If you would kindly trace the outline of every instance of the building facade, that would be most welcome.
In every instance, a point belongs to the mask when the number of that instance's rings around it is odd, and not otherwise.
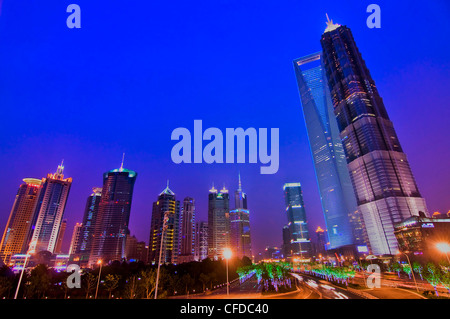
[[[288,221],[290,240],[290,258],[295,256],[304,259],[310,258],[312,255],[312,249],[307,220],[306,211],[304,205],[302,191],[300,183],[287,183],[283,186],[286,208],[286,214]]]
[[[224,187],[219,191],[213,187],[209,190],[208,203],[208,257],[214,260],[220,260],[223,255],[223,250],[230,247],[230,222],[229,197],[228,190]]]
[[[56,173],[52,174],[48,174],[46,178],[42,180],[42,186],[34,215],[35,221],[32,222],[32,232],[30,244],[30,253],[36,253],[43,251],[47,251],[53,254],[57,244],[57,240],[60,233],[64,212],[72,182],[72,178],[64,178],[64,167],[62,162],[58,167]]]
[[[427,213],[425,201],[421,196],[407,158],[401,146],[398,138],[380,95],[363,58],[357,47],[350,28],[328,21],[328,25],[321,38],[323,66],[333,105],[341,140],[345,151],[349,174],[352,182],[359,210],[362,214],[373,254],[395,254],[398,248],[397,241],[394,234],[394,224],[414,215],[418,216],[420,211]]]
[[[100,259],[105,263],[125,258],[125,254],[126,238],[129,233],[128,229],[134,186],[137,176],[137,172],[123,168],[123,162],[120,168],[111,170],[103,174],[103,185],[100,200],[98,204],[98,212],[93,230],[93,237],[89,261],[90,266],[94,264]]]
[[[235,192],[235,209],[230,211],[229,215],[230,227],[230,247],[235,255],[237,257],[242,259],[245,255],[252,260],[251,234],[250,229],[250,213],[247,207],[247,194],[243,192],[242,188],[241,179],[239,173],[239,184],[238,188]]]
[[[195,241],[195,258],[193,258],[197,261],[201,261],[207,258],[208,258],[208,222],[204,221],[201,221],[196,223]]]
[[[179,262],[188,262],[194,260],[195,248],[195,200],[190,197],[184,198],[180,216],[180,251]]]
[[[326,225],[328,238],[325,242],[329,243],[327,248],[332,249],[343,246],[355,244],[362,245],[367,237],[361,218],[356,218],[359,213],[353,188],[347,167],[346,157],[340,137],[329,90],[323,68],[322,53],[320,52],[294,60],[294,67],[301,99],[304,118],[308,134],[309,143],[313,161]]]
[[[151,225],[149,243],[149,262],[153,264],[164,264],[168,263],[177,264],[178,262],[179,250],[179,231],[180,209],[180,202],[176,198],[175,194],[169,187],[169,183],[167,183],[167,187],[159,194],[157,201],[153,203]],[[164,221],[167,216],[167,220],[165,223]],[[164,228],[164,223],[166,227]]]
[[[25,178],[19,187],[4,231],[0,245],[0,257],[7,266],[14,254],[25,254],[28,250],[28,235],[30,232],[37,202],[41,188],[42,180],[31,178]]]

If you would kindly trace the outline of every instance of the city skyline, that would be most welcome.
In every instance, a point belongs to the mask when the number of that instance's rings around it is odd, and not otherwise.
[[[16,190],[23,176],[43,176],[64,157],[67,172],[74,180],[65,215],[70,229],[81,220],[86,200],[92,187],[101,185],[101,171],[116,166],[122,152],[127,153],[128,165],[140,173],[130,218],[130,229],[141,241],[148,238],[149,212],[144,194],[157,194],[166,180],[170,179],[177,194],[197,198],[198,218],[206,219],[206,199],[202,197],[202,191],[209,188],[212,181],[224,181],[228,187],[236,184],[235,177],[238,170],[245,175],[246,191],[252,200],[252,236],[260,251],[266,245],[279,245],[284,205],[280,199],[281,185],[290,181],[300,181],[304,189],[304,198],[311,216],[311,229],[324,225],[314,172],[302,117],[299,111],[298,91],[293,78],[292,59],[321,49],[318,40],[324,28],[324,12],[335,20],[350,26],[380,91],[412,167],[422,194],[431,211],[447,212],[450,202],[445,193],[449,186],[448,170],[441,159],[449,157],[445,128],[448,74],[447,43],[442,41],[447,3],[434,4],[418,13],[405,4],[383,4],[383,27],[379,30],[369,30],[365,25],[365,6],[356,2],[351,10],[332,3],[320,5],[308,10],[295,3],[269,7],[276,14],[271,22],[256,30],[244,19],[254,8],[249,4],[223,8],[227,14],[233,14],[239,23],[238,27],[215,15],[204,20],[215,32],[197,32],[201,24],[193,23],[179,35],[175,18],[161,35],[154,36],[153,29],[161,31],[156,22],[146,26],[134,19],[118,26],[108,25],[114,32],[114,39],[94,18],[84,17],[90,33],[79,33],[76,39],[66,30],[53,31],[49,24],[41,24],[28,18],[36,13],[50,21],[55,17],[47,4],[26,11],[17,4],[4,4],[1,22],[5,46],[12,49],[1,52],[3,71],[0,76],[1,99],[10,122],[1,128],[3,138],[1,162],[4,168],[0,196],[1,209],[0,222],[1,228],[6,224]],[[176,127],[190,125],[194,116],[203,119],[206,126],[231,127],[280,127],[280,171],[274,176],[259,176],[257,165],[239,164],[180,166],[170,163],[170,131]],[[110,114],[120,112],[135,125],[120,132],[107,131],[112,122],[102,120]],[[209,90],[196,89],[214,74],[207,72],[195,73],[221,60],[222,66],[216,70],[219,81],[209,81]],[[124,49],[116,54],[108,54],[115,48],[107,43],[113,39],[144,50],[133,50],[132,60]],[[400,12],[412,21],[418,21],[434,12],[437,16],[430,24],[412,23],[407,28],[397,16]],[[153,128],[147,128],[148,119],[162,117],[167,109],[176,110],[173,117]],[[26,50],[17,50],[17,41],[29,38],[27,34],[32,27],[37,38],[26,45]],[[136,37],[129,37],[136,30],[138,34],[148,29],[152,42],[146,46]],[[184,52],[186,60],[191,60],[182,69],[169,67],[179,56],[179,52]],[[200,50],[187,49],[190,44],[182,36],[195,33],[194,43]],[[237,57],[230,48],[223,51],[223,42],[233,48],[238,44],[245,49]],[[111,81],[112,72],[126,72],[124,78],[136,80]],[[61,79],[56,83],[42,74],[56,72]],[[237,117],[217,116],[219,109],[226,109]],[[36,123],[65,123],[43,127],[36,131]],[[7,25],[16,31],[17,40],[6,32]],[[93,3],[84,8],[88,12],[99,7]],[[153,52],[151,48],[168,46],[167,50]],[[123,9],[128,14],[137,8],[132,5]],[[186,6],[187,12],[195,13],[199,8]],[[72,61],[74,69],[65,70],[68,60]],[[67,250],[70,234],[66,232],[65,245]],[[169,90],[176,81],[180,90]],[[211,41],[217,33],[223,41]],[[79,48],[73,54],[73,39]],[[106,72],[110,65],[117,65],[116,69]],[[19,17],[14,22],[9,10]],[[155,82],[153,75],[160,79],[161,85]],[[164,36],[175,41],[167,44]],[[96,45],[94,39],[107,46]],[[160,11],[168,8],[161,4]],[[29,61],[25,68],[22,61]],[[86,65],[90,72],[83,71]]]

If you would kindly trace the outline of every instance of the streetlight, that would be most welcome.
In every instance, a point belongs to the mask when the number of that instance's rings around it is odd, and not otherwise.
[[[168,227],[167,223],[169,219],[169,215],[168,217],[169,212],[165,212],[164,217],[162,230],[161,235],[161,239],[159,256],[158,263],[157,273],[156,282],[155,292],[154,299],[157,299],[158,289],[159,279],[161,260],[163,247],[164,233],[165,231]]]
[[[99,263],[100,267],[98,278],[97,286],[96,288],[95,299],[97,299],[98,290],[100,281],[102,266],[102,261],[100,258],[97,262],[98,265]]]
[[[410,266],[411,272],[412,273],[416,288],[417,292],[419,292],[418,286],[415,278],[414,271],[414,270],[411,264],[409,257],[406,253],[402,252],[399,249],[398,252],[404,254],[407,258],[409,266]]]
[[[28,247],[28,251],[26,253],[26,258],[25,258],[21,273],[18,284],[16,290],[14,299],[17,299],[18,293],[21,283],[26,266],[31,253],[33,252],[34,253],[35,251],[37,240],[32,240],[29,245]]]
[[[227,248],[225,248],[223,252],[223,255],[226,260],[226,267],[227,285],[227,296],[229,296],[229,286],[228,269],[228,260],[232,257],[232,253],[231,249]]]
[[[449,244],[445,242],[441,242],[436,244],[437,249],[443,253],[446,254],[447,259],[449,264],[450,264],[450,260],[449,256],[450,250],[450,244]]]

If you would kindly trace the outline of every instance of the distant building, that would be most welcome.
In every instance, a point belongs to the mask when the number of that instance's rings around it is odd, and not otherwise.
[[[11,257],[16,254],[25,254],[28,250],[28,235],[31,231],[33,219],[37,202],[42,185],[42,180],[31,178],[25,178],[23,183],[19,186],[3,235],[0,245],[0,259],[7,265],[9,264]]]
[[[189,262],[194,260],[195,246],[195,200],[190,197],[186,197],[183,201],[183,203],[180,215],[180,254],[179,258],[178,263]]]
[[[195,260],[197,261],[201,261],[207,258],[208,256],[208,222],[202,221],[196,223],[195,242]]]
[[[444,214],[437,214],[432,218],[427,217],[422,212],[419,216],[413,216],[402,221],[402,222],[395,224],[394,233],[398,242],[399,250],[404,253],[407,253],[411,260],[432,261],[438,262],[446,259],[444,252],[440,252],[436,244],[441,243],[445,243],[450,244],[450,218]]]
[[[288,221],[288,226],[290,231],[291,245],[291,257],[296,256],[303,258],[310,258],[312,255],[312,250],[308,227],[306,212],[303,200],[301,185],[300,183],[287,183],[283,186],[286,208],[286,213]]]
[[[292,256],[291,241],[291,236],[289,226],[285,225],[287,226],[284,226],[282,232],[283,242],[282,247],[283,257],[286,258]]]
[[[81,236],[82,228],[83,230],[83,225],[80,223],[76,223],[73,230],[71,242],[69,250],[69,255],[73,255],[79,248]]]
[[[128,261],[132,260],[136,260],[137,254],[137,245],[138,241],[134,235],[132,236],[128,234],[127,237],[126,241],[125,252],[126,260]]]
[[[247,195],[243,192],[242,188],[241,179],[239,173],[239,184],[238,188],[235,193],[235,209],[230,211],[229,219],[230,221],[230,247],[235,255],[237,257],[242,259],[245,255],[246,256],[251,259],[252,257],[251,239],[250,224],[250,213],[247,207]]]
[[[93,265],[100,259],[105,263],[125,258],[125,254],[126,236],[130,233],[128,229],[132,200],[134,186],[137,176],[137,172],[123,168],[123,160],[120,168],[111,170],[103,174],[103,186],[100,201],[98,204],[98,211],[94,229],[89,264]]]
[[[326,231],[324,230],[319,226],[316,230],[316,247],[315,251],[316,257],[320,255],[321,253],[323,256],[326,251],[327,247],[327,242]]]
[[[83,267],[89,266],[88,265],[94,239],[95,222],[97,221],[99,204],[101,199],[102,189],[101,187],[94,187],[91,195],[87,198],[82,222],[79,237],[77,240],[78,244],[74,250],[71,254],[71,262],[76,263]]]
[[[149,262],[153,264],[164,264],[168,263],[177,264],[178,262],[179,250],[179,232],[180,210],[180,202],[176,198],[175,194],[169,187],[169,183],[167,183],[167,187],[159,194],[157,201],[153,203],[152,216],[149,243]],[[164,231],[164,236],[162,241],[163,228],[165,216],[167,216],[166,228]],[[161,262],[160,259],[160,250],[161,252]]]
[[[34,215],[35,221],[32,222],[32,229],[34,227],[30,243],[30,253],[36,253],[42,251],[47,251],[52,254],[56,252],[57,245],[63,219],[64,212],[72,182],[72,178],[64,178],[64,167],[62,162],[58,167],[56,173],[47,175],[42,181],[42,186]]]
[[[55,248],[55,253],[58,254],[62,254],[62,246],[67,226],[67,221],[65,218],[61,223],[60,229],[57,240]]]
[[[225,187],[220,191],[219,191],[213,187],[209,190],[208,203],[208,257],[214,260],[218,260],[222,258],[224,248],[230,248],[230,239],[229,196],[228,191]]]

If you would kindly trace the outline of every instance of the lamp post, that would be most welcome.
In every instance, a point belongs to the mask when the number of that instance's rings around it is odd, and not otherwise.
[[[223,252],[223,255],[226,261],[226,268],[227,286],[227,296],[229,296],[229,285],[228,268],[228,261],[232,256],[232,252],[229,248],[225,248]]]
[[[157,272],[156,283],[154,299],[157,299],[158,289],[159,279],[161,260],[163,247],[164,233],[168,226],[167,223],[169,218],[168,213],[169,215],[169,212],[165,212],[164,217],[162,230],[161,235],[161,239],[159,255]]]
[[[409,266],[410,266],[411,272],[412,273],[416,288],[417,292],[419,292],[419,291],[416,279],[415,278],[414,271],[410,261],[409,256],[405,253],[400,251],[398,252],[404,254],[407,258]]]
[[[100,258],[97,262],[98,265],[99,263],[100,267],[98,279],[96,290],[95,297],[96,300],[97,298],[98,290],[100,281],[102,266],[102,261]]]
[[[441,242],[436,244],[437,249],[446,255],[448,263],[450,264],[450,259],[449,255],[450,249],[450,244],[449,244],[445,242]]]
[[[18,294],[20,287],[26,265],[28,261],[30,255],[29,255],[27,251],[26,257],[22,268],[22,269],[21,273],[16,290],[15,294],[14,299],[17,299]]]

